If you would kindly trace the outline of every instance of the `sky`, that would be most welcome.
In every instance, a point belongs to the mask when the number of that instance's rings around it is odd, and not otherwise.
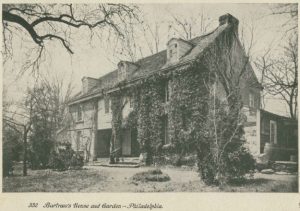
[[[178,35],[174,29],[169,29],[170,22],[174,20],[171,15],[188,19],[201,13],[204,14],[205,20],[209,25],[207,32],[214,29],[218,26],[218,17],[224,14],[229,13],[236,17],[240,21],[239,28],[239,33],[244,35],[245,43],[249,42],[250,36],[250,28],[253,27],[253,37],[254,43],[251,52],[253,59],[261,54],[270,46],[274,49],[279,48],[283,45],[286,37],[281,25],[288,20],[289,16],[271,16],[270,4],[222,4],[218,3],[206,4],[182,4],[146,4],[138,5],[144,19],[152,26],[156,23],[160,24],[159,30],[160,38],[159,50],[165,49],[167,41],[171,38]],[[40,72],[48,78],[57,76],[64,79],[66,84],[71,80],[74,84],[74,94],[81,90],[81,79],[85,76],[93,77],[97,78],[115,69],[121,56],[114,55],[112,47],[107,45],[106,37],[101,40],[94,39],[91,43],[87,31],[82,30],[74,30],[71,42],[72,49],[75,53],[71,56],[62,46],[59,42],[48,41],[46,44],[46,54],[45,59],[40,66]],[[24,52],[28,52],[29,47],[35,47],[29,36],[16,36],[14,39],[13,51],[14,49],[14,58],[4,64],[3,81],[4,87],[10,99],[21,99],[24,94],[25,87],[30,86],[34,83],[34,77],[27,72],[23,76],[16,79],[16,73],[19,72],[26,56]],[[269,99],[266,103],[266,110],[279,114],[286,115],[286,108],[282,101]],[[152,40],[148,31],[146,36],[138,36],[136,41],[143,55],[137,57],[148,56],[150,52],[146,44],[146,40]],[[256,71],[258,78],[260,73]],[[138,29],[137,33],[141,33]]]

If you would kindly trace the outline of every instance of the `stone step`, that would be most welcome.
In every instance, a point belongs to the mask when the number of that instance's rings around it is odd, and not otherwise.
[[[136,168],[140,166],[139,162],[139,158],[137,157],[122,157],[118,163],[113,164],[109,164],[110,159],[108,158],[99,158],[95,161],[91,162],[88,163],[89,166],[97,166],[110,167],[127,168]]]
[[[91,166],[95,166],[110,167],[126,168],[137,168],[141,166],[137,163],[121,162],[113,164],[109,164],[108,162],[106,163],[100,163],[94,162],[87,165]]]
[[[116,164],[101,164],[101,166],[106,167],[110,167],[125,168],[137,168],[141,166],[138,164],[126,164],[118,163]]]
[[[272,168],[276,171],[285,172],[297,172],[298,170],[298,164],[297,162],[287,161],[275,161],[273,165],[272,164]]]
[[[139,157],[121,157],[120,159],[120,163],[121,161],[124,162],[137,162],[138,164],[139,160]],[[97,161],[95,162],[104,162],[109,161],[109,158],[97,158]]]

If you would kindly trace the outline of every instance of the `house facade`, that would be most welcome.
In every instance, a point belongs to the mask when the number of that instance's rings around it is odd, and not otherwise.
[[[246,119],[245,128],[247,141],[252,154],[262,153],[261,145],[267,142],[261,136],[261,119],[265,113],[260,111],[260,92],[262,88],[257,79],[238,38],[238,20],[228,13],[219,18],[219,26],[211,33],[188,40],[173,38],[167,43],[166,49],[158,53],[141,59],[134,63],[126,61],[119,62],[117,69],[99,78],[83,77],[82,82],[82,90],[69,103],[69,110],[73,121],[69,130],[73,149],[82,152],[91,159],[96,159],[100,157],[109,157],[110,153],[118,150],[119,156],[138,156],[148,148],[154,149],[166,148],[179,140],[184,140],[191,136],[191,128],[197,127],[201,128],[202,121],[200,113],[207,110],[207,102],[209,94],[213,92],[221,102],[227,102],[228,91],[224,85],[233,86],[232,81],[238,81],[238,87],[241,98]],[[274,123],[270,123],[273,125],[271,131],[274,131]]]

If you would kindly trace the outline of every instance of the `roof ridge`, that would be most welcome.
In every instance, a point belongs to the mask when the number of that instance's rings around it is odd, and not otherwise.
[[[158,52],[145,57],[140,59],[133,63],[140,67],[130,75],[130,80],[137,79],[141,78],[150,74],[155,70],[161,70],[165,68],[176,68],[172,65],[170,66],[166,66],[167,56],[167,46],[166,48]],[[224,30],[226,25],[223,25],[218,27],[210,32],[193,38],[186,42],[190,42],[194,45],[189,52],[185,55],[179,63],[183,63],[188,62],[196,58],[207,46],[207,42],[212,42],[215,38],[214,33],[217,33],[216,36]],[[117,73],[118,69],[113,69],[115,70],[109,72],[98,78],[98,80],[104,82],[103,86],[99,87],[99,91],[106,88],[113,86],[117,83]],[[78,100],[87,96],[87,95],[80,95],[72,101]],[[88,95],[92,95],[97,92],[98,88],[96,86],[94,93],[89,93]],[[202,44],[203,41],[203,46]]]
[[[99,80],[104,77],[108,75],[113,73],[113,72],[118,70],[119,69],[115,69],[103,75],[96,79],[98,79]]]

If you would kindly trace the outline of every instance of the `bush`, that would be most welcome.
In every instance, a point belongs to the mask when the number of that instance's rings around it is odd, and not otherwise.
[[[66,149],[60,149],[58,153],[56,152],[52,152],[50,156],[49,162],[49,166],[50,168],[62,171],[69,169],[80,169],[82,168],[84,164],[84,160],[83,156],[71,149],[70,145],[66,146]]]
[[[255,160],[248,150],[244,147],[242,146],[238,150],[234,152],[228,153],[227,158],[227,172],[231,180],[232,179],[240,179],[245,175],[254,171],[255,167]]]
[[[14,130],[9,127],[5,125],[4,125],[2,130],[3,134],[2,143],[2,162],[3,160],[2,167],[3,177],[12,175],[13,173],[13,162],[16,161],[20,161],[22,157],[23,147],[22,138],[20,134],[15,132]]]
[[[194,154],[189,153],[191,154],[181,155],[183,156],[173,153],[163,153],[162,155],[156,156],[154,158],[154,162],[158,165],[167,165],[180,166],[185,165],[183,166],[187,166],[194,167],[197,162],[197,156]]]
[[[36,120],[34,124],[35,124],[34,130],[33,130],[29,140],[28,147],[29,145],[30,149],[29,157],[32,169],[44,169],[48,167],[48,165],[51,153],[54,147],[54,141],[51,134],[51,129],[49,128],[45,128],[45,127],[41,120]]]
[[[148,181],[160,182],[169,181],[170,179],[170,178],[167,174],[161,173],[163,172],[159,169],[152,169],[154,170],[149,170],[145,172],[141,172],[136,174],[132,177],[132,180],[137,181],[147,182]]]
[[[214,184],[223,185],[232,180],[241,179],[249,173],[254,172],[255,166],[255,160],[248,150],[244,146],[246,142],[243,124],[245,119],[243,114],[236,105],[232,108],[226,110],[224,106],[221,105],[216,107],[217,109],[211,111],[206,125],[207,135],[203,136],[198,142],[197,152],[199,169],[202,180],[207,184]]]
[[[198,165],[201,177],[203,181],[207,184],[224,184],[232,180],[238,180],[244,178],[245,175],[248,174],[252,175],[255,169],[255,160],[249,151],[244,146],[240,146],[239,148],[229,152],[224,153],[224,155],[219,160],[212,156],[214,154],[210,154],[205,158],[198,161]]]
[[[10,176],[12,174],[13,170],[13,163],[11,157],[7,151],[7,150],[4,149],[3,152],[3,177]]]

